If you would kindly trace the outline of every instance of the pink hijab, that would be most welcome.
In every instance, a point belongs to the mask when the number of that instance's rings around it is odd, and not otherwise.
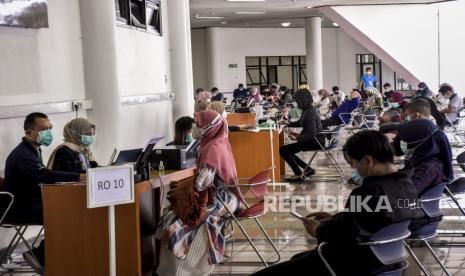
[[[234,159],[230,144],[228,140],[228,130],[227,123],[221,115],[215,111],[211,110],[206,110],[208,111],[195,113],[195,119],[197,126],[205,131],[204,135],[201,141],[197,159],[197,166],[204,164],[216,169],[219,176],[224,181],[225,185],[236,185],[238,182],[237,173]],[[235,188],[233,192],[242,199],[243,197],[239,189]]]

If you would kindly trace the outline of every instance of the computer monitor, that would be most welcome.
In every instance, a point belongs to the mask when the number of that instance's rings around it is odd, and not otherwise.
[[[139,155],[136,161],[137,164],[146,162],[148,161],[153,149],[154,149],[155,145],[165,137],[155,137],[149,140],[149,141]]]
[[[137,149],[124,150],[120,151],[116,159],[113,163],[113,165],[119,165],[127,163],[133,163],[137,162],[138,159],[142,152],[143,148],[135,148]]]

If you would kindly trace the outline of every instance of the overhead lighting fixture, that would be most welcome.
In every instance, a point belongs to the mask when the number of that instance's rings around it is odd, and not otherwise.
[[[223,24],[223,25],[228,23],[226,21],[222,21],[221,24]]]
[[[283,22],[280,24],[284,27],[288,27],[292,24],[289,22]]]
[[[232,2],[264,2],[267,0],[227,0],[225,1]]]
[[[309,9],[314,8],[311,6],[307,6],[304,8]]]
[[[266,14],[266,12],[262,11],[241,11],[237,12],[233,12],[236,14],[241,15],[257,15]]]
[[[225,17],[217,16],[199,16],[197,13],[195,16],[196,19],[222,19]]]
[[[340,25],[334,22],[331,24],[336,27],[340,27],[338,26]]]

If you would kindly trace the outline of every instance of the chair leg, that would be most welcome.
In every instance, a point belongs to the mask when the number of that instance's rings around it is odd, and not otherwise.
[[[435,253],[434,251],[429,244],[427,240],[424,240],[424,242],[426,245],[428,249],[439,264],[445,273],[449,276],[451,276],[451,275],[445,266],[446,265],[442,263],[439,258]]]
[[[262,256],[249,236],[245,230],[239,222],[235,216],[233,212],[231,212],[231,211],[221,197],[217,197],[230,215],[233,220],[235,221],[239,228],[246,238],[251,246],[252,246],[254,250],[262,262],[265,266],[265,267],[269,267],[267,263]]]
[[[269,243],[270,243],[274,250],[277,255],[277,260],[269,263],[274,264],[272,263],[277,263],[281,260],[281,256],[279,251],[272,240],[263,227],[259,221],[258,218],[256,218],[254,219],[264,235],[265,235]]]
[[[33,248],[31,246],[27,241],[24,236],[24,235],[25,230],[24,232],[19,234],[20,239],[21,239],[27,248],[29,252],[30,252],[32,256],[39,265],[39,262],[37,258],[33,252]],[[41,268],[42,270],[44,269],[42,268]]]
[[[0,266],[2,266],[5,260],[6,259],[10,256],[9,252],[11,251],[13,244],[17,243],[16,242],[17,236],[18,238],[18,234],[16,231],[15,233],[9,244],[2,255],[0,259]]]
[[[457,206],[458,208],[465,217],[465,211],[463,207],[461,206],[459,202],[455,196],[446,185],[445,187],[445,191],[447,194]]]
[[[410,246],[404,241],[404,245],[408,251],[410,255],[414,260],[417,264],[423,273],[427,276],[429,276],[429,274],[425,268],[419,260],[418,258],[414,253]]]
[[[18,226],[13,226],[14,231],[15,229],[15,234],[9,245],[3,255],[1,259],[1,263],[3,263],[4,259],[9,258],[11,258],[11,256],[21,240],[21,236],[24,235],[24,234],[28,228],[28,226],[22,226],[16,227]]]

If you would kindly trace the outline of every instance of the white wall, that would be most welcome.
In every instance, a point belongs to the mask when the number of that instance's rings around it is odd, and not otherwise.
[[[288,29],[282,28],[215,28],[215,45],[219,52],[217,60],[219,73],[214,85],[225,91],[231,91],[236,88],[238,83],[246,83],[245,56],[296,56],[305,55],[305,40],[304,29],[298,28],[292,28]],[[322,28],[324,85],[327,90],[337,83],[343,90],[349,90],[354,87],[358,77],[356,72],[355,59],[355,54],[371,53],[339,28]],[[205,29],[197,29],[192,32],[193,53],[199,53],[194,59],[194,86],[205,88],[206,74],[208,79],[208,63],[202,62],[209,59],[204,57],[202,50],[205,46],[204,41],[209,39],[207,36],[204,40]],[[238,68],[228,68],[228,64],[238,64]]]
[[[419,80],[427,82],[432,89],[436,89],[439,84],[445,82],[452,84],[458,93],[465,96],[465,80],[462,69],[465,62],[465,56],[462,51],[465,47],[465,33],[459,29],[463,26],[463,14],[465,14],[465,1],[454,1],[439,4],[429,5],[373,6],[337,7],[333,9],[350,24],[354,26],[379,47],[409,71]],[[360,14],[365,15],[360,18]]]

